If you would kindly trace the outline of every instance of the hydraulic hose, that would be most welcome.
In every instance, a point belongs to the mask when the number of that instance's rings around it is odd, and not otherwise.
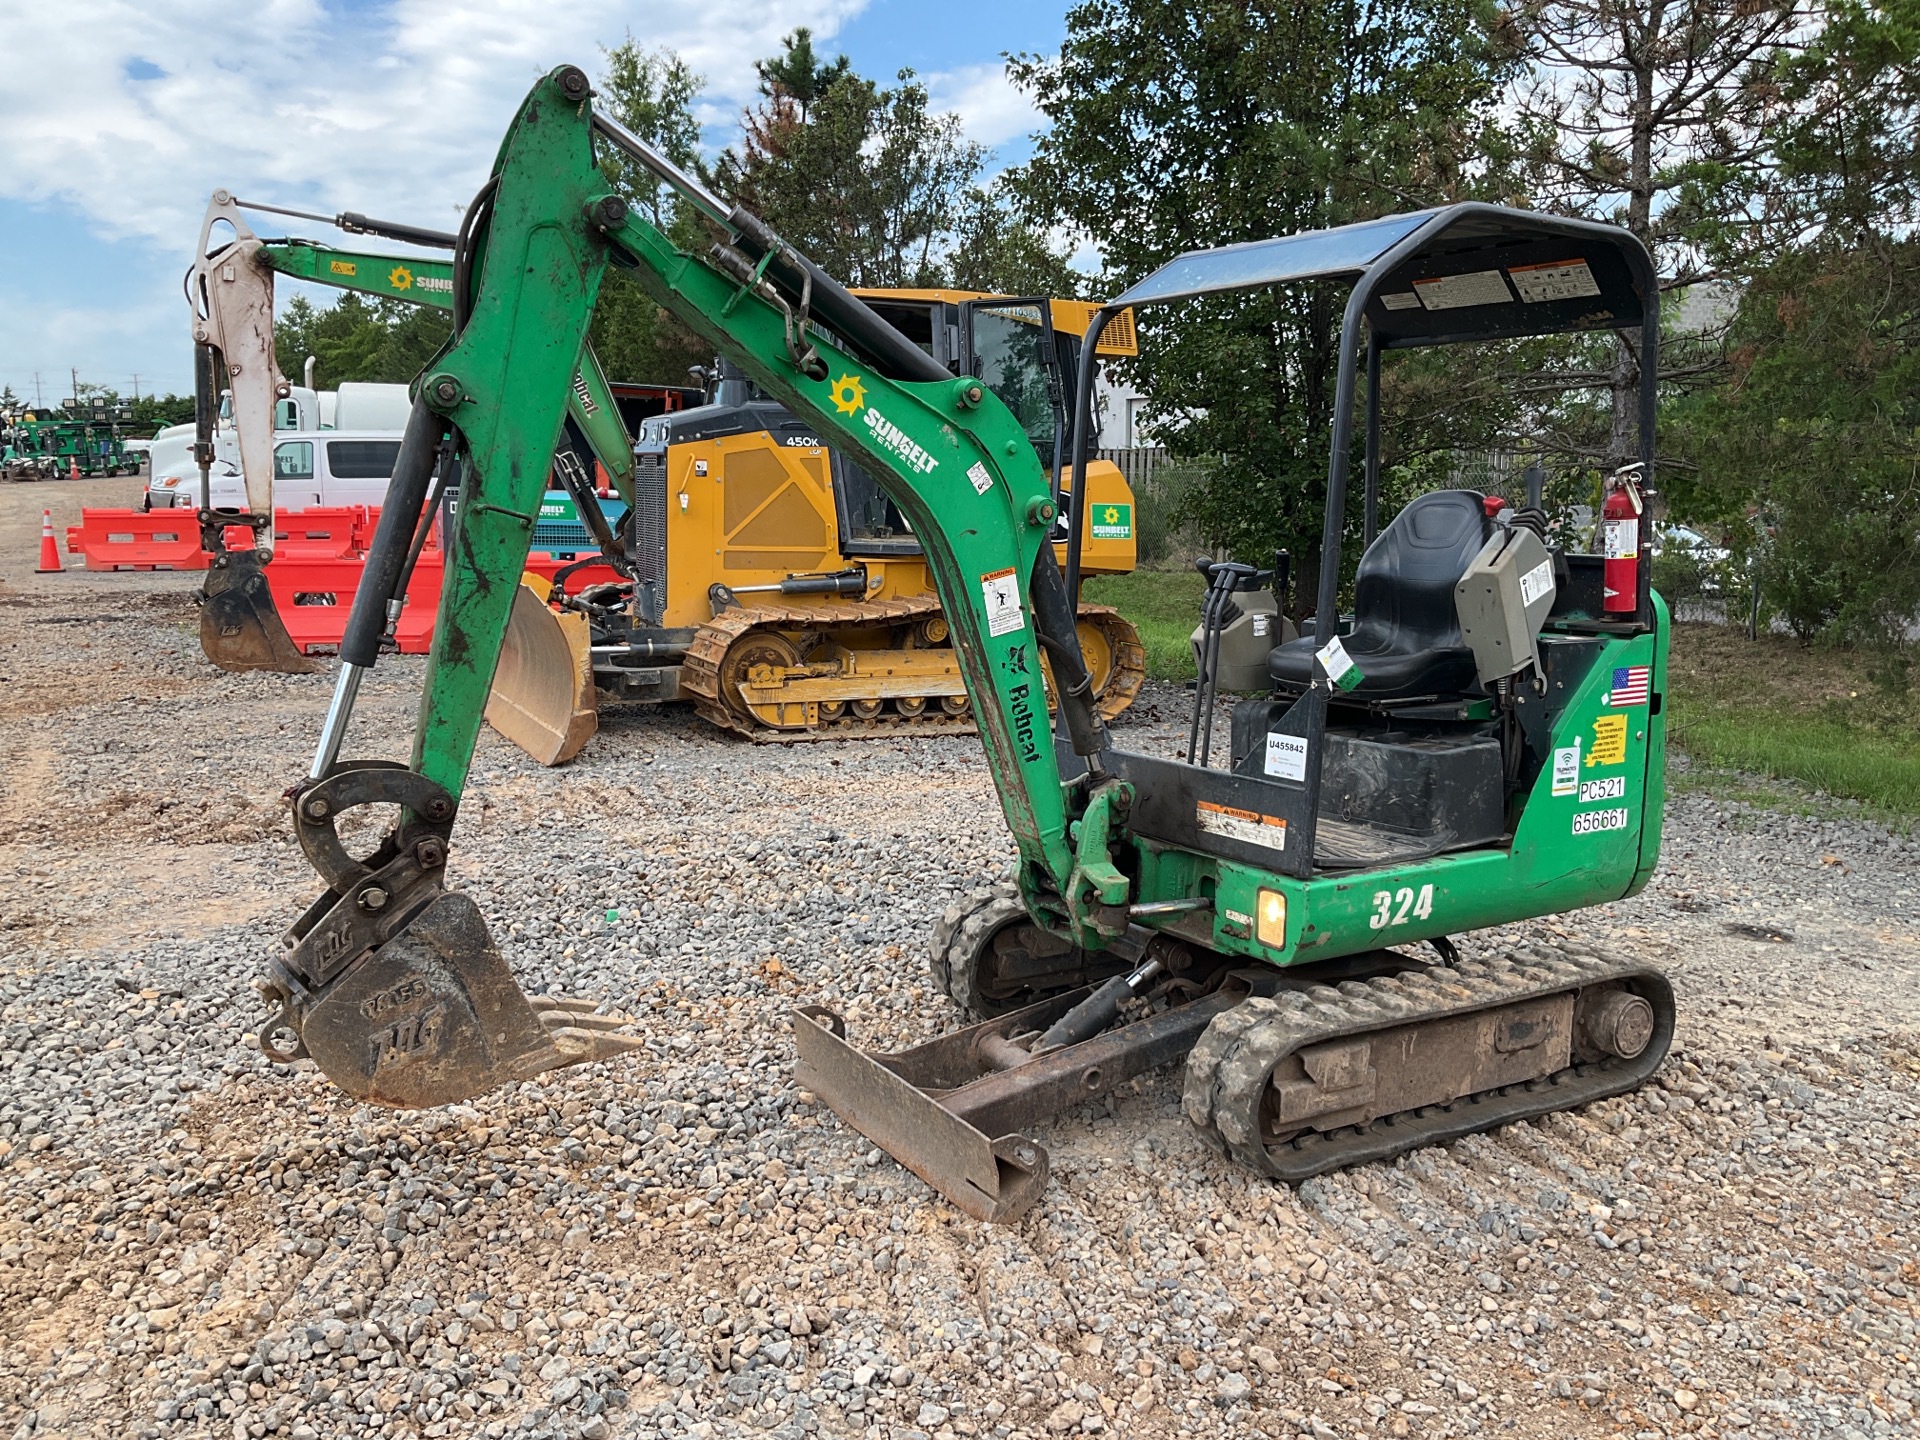
[[[364,669],[374,666],[386,626],[386,606],[400,580],[422,510],[447,422],[421,400],[415,401],[405,430],[379,520],[339,651],[342,662]]]

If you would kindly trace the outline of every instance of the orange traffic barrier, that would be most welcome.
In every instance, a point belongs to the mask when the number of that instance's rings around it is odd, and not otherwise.
[[[36,573],[62,573],[63,569],[51,519],[50,509],[43,509],[43,527],[40,546],[40,555]]]
[[[345,506],[341,507],[317,507],[294,511],[275,510],[275,557],[286,556],[298,558],[331,559],[343,558],[366,548],[359,540],[366,523],[367,506]]]
[[[77,480],[81,478],[79,467],[77,461],[77,456],[70,457],[69,480]]]
[[[195,512],[189,509],[142,512],[120,509],[82,509],[82,525],[67,528],[67,553],[83,554],[88,571],[177,569],[182,570],[206,569],[209,559],[201,550],[200,532]]]

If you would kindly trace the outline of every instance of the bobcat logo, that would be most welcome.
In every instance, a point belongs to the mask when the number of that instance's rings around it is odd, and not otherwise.
[[[1003,662],[1003,668],[1010,674],[1030,674],[1027,658],[1028,645],[1019,644],[1010,647]]]

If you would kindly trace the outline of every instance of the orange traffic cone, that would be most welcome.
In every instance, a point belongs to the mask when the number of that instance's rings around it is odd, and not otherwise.
[[[81,478],[76,455],[70,458],[69,480],[78,480]]]
[[[64,568],[61,561],[49,510],[43,510],[43,525],[39,563],[35,573],[62,573]]]

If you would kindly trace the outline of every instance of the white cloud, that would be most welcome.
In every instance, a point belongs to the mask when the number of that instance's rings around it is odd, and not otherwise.
[[[993,148],[1042,128],[1045,122],[1028,97],[1014,86],[1003,63],[969,65],[927,75],[926,82],[935,109],[957,113],[968,138]]]
[[[174,0],[158,6],[133,0],[71,0],[13,8],[8,25],[8,82],[0,94],[0,195],[78,212],[103,236],[141,236],[188,254],[207,195],[218,186],[249,198],[446,226],[483,179],[515,107],[538,74],[569,60],[597,73],[601,44],[617,43],[631,25],[645,44],[670,46],[707,79],[711,101],[752,95],[752,57],[775,52],[781,36],[801,24],[830,37],[866,0],[652,0],[640,11],[626,0],[401,0],[373,13],[344,14],[311,0]]]

